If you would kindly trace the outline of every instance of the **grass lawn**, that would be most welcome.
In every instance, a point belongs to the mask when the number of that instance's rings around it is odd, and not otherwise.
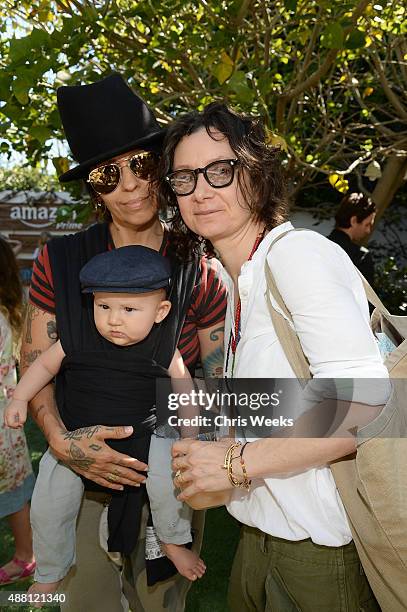
[[[236,523],[228,514],[224,508],[207,511],[204,542],[201,554],[207,566],[207,571],[204,577],[193,585],[189,593],[187,601],[186,612],[227,612],[226,600],[227,586],[232,561],[238,538],[238,527]],[[36,426],[29,420],[26,427],[26,434],[30,450],[34,471],[38,472],[38,463],[46,446],[43,436]],[[1,519],[0,524],[0,566],[9,560],[13,553],[12,537],[6,519]],[[0,590],[11,590],[26,591],[30,584],[30,579],[15,584],[2,587]],[[10,612],[18,610],[33,610],[35,608],[0,605],[0,612]],[[41,608],[45,612],[59,612],[59,606],[50,606]],[[99,612],[90,610],[85,612]]]

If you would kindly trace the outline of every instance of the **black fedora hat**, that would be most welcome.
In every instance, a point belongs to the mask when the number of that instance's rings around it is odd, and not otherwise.
[[[59,181],[64,182],[86,178],[91,168],[99,163],[136,148],[147,151],[160,152],[165,130],[161,129],[154,115],[143,100],[131,90],[120,74],[114,74],[97,82],[87,85],[59,87],[57,91],[57,102],[65,134],[73,156],[79,164],[60,176]]]

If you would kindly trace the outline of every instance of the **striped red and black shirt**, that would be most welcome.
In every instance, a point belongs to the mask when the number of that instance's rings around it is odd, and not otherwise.
[[[178,346],[187,367],[194,367],[199,359],[199,347],[198,330],[208,328],[217,325],[222,325],[225,317],[226,305],[226,289],[221,278],[221,266],[217,260],[201,257],[196,285],[193,291],[190,305],[188,309]],[[50,263],[47,245],[45,245],[34,263],[29,294],[29,302],[48,313],[55,314],[55,300],[53,275]],[[166,233],[160,252],[164,255],[168,244],[168,234]],[[109,250],[114,247],[113,243],[109,242]]]

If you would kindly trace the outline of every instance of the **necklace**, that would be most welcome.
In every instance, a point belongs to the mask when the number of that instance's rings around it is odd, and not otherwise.
[[[240,339],[241,323],[241,301],[240,296],[235,307],[234,328],[234,334],[231,328],[229,338],[225,368],[226,373],[228,369],[230,351],[232,351],[232,377],[233,375],[236,349]],[[266,231],[265,227],[262,232],[258,234],[248,257],[247,261],[250,261],[260,244],[264,237]]]

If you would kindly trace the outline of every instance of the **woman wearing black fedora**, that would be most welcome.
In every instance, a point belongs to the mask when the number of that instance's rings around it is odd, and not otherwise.
[[[23,371],[43,351],[59,338],[63,338],[75,350],[99,350],[92,325],[93,315],[91,303],[86,301],[80,291],[79,270],[94,255],[116,247],[139,244],[152,248],[171,258],[174,270],[171,294],[172,309],[164,327],[159,329],[150,342],[140,343],[135,349],[149,355],[171,350],[178,345],[187,367],[193,372],[199,356],[207,376],[215,376],[222,372],[223,323],[225,307],[225,293],[216,261],[198,257],[185,264],[178,263],[173,254],[171,232],[161,223],[149,180],[153,175],[162,141],[162,132],[153,114],[140,97],[131,90],[119,75],[113,75],[90,85],[59,88],[58,104],[67,140],[78,165],[60,177],[61,182],[84,179],[90,189],[96,209],[104,214],[105,220],[80,233],[50,241],[42,250],[34,267],[22,351]],[[133,612],[164,609],[173,612],[183,611],[188,582],[178,576],[147,589],[145,576],[141,575],[145,568],[145,527],[149,517],[146,511],[137,547],[132,555],[123,557],[124,569],[121,575],[117,566],[123,558],[116,559],[116,566],[99,545],[100,532],[104,531],[103,510],[122,485],[138,486],[145,481],[145,464],[113,450],[104,440],[125,438],[132,433],[121,427],[97,426],[68,432],[57,408],[63,409],[69,377],[57,375],[55,396],[51,385],[46,388],[31,402],[31,413],[47,438],[53,461],[59,460],[86,479],[84,500],[77,527],[77,562],[60,589],[67,595],[63,610],[93,610],[114,612],[128,609],[122,594],[122,588]],[[203,519],[198,514],[195,518],[194,548],[199,548],[202,536]]]

